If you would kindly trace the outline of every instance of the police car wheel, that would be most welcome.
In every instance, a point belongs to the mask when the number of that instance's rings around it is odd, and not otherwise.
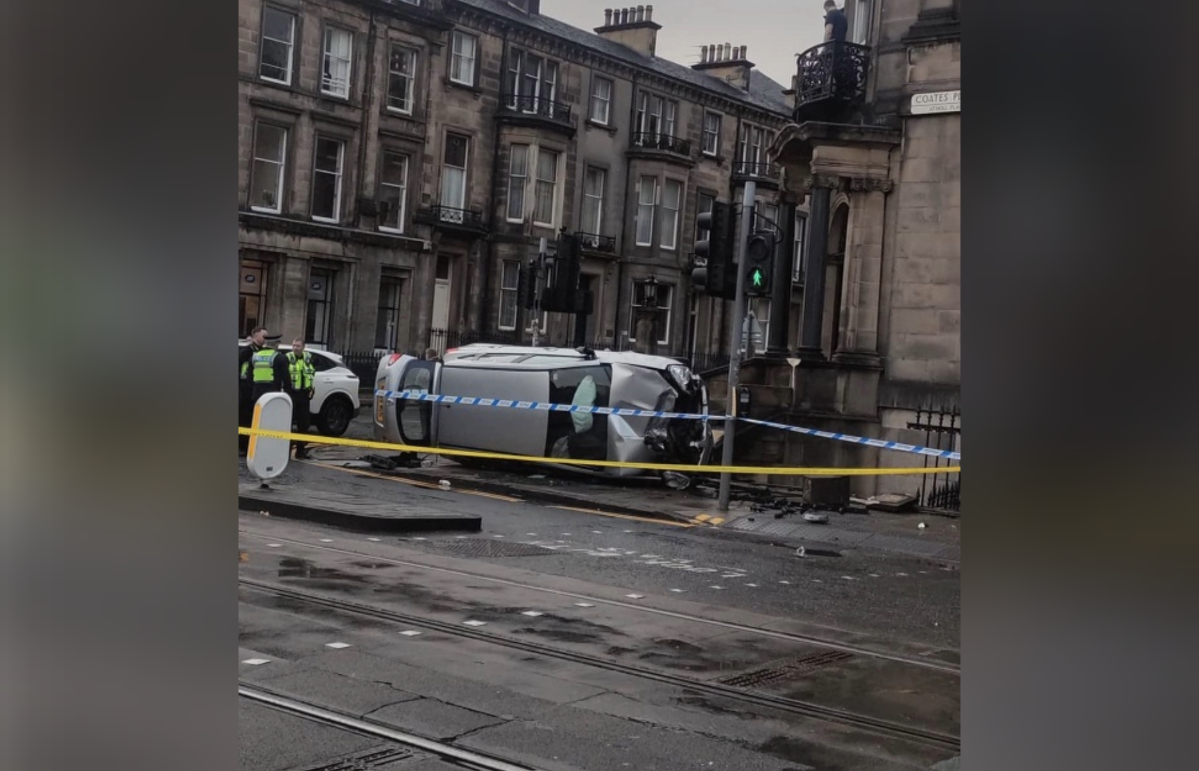
[[[335,397],[326,400],[318,416],[317,425],[322,434],[335,437],[343,435],[347,429],[352,418],[352,407],[346,398]]]

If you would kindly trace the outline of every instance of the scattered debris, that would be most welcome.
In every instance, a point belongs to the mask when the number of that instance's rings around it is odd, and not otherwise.
[[[811,523],[820,524],[826,524],[830,521],[828,515],[822,512],[809,511],[802,515],[804,520]]]
[[[452,486],[450,481],[442,479],[439,483],[439,487],[444,490],[449,490]]]
[[[924,522],[920,522],[917,527],[922,530],[926,529],[926,525]]]
[[[393,470],[397,468],[398,464],[391,458],[385,456],[374,454],[367,454],[360,459],[371,467],[382,470]]]
[[[663,480],[667,487],[673,490],[685,490],[690,486],[691,482],[690,477],[680,473],[672,471],[667,471],[663,473]]]
[[[795,553],[796,556],[802,558],[806,557],[806,552],[805,547],[801,545],[802,546],[798,547]]]
[[[884,494],[868,498],[865,503],[868,509],[873,509],[887,512],[898,513],[911,509],[915,504],[917,499],[913,496],[901,494]]]

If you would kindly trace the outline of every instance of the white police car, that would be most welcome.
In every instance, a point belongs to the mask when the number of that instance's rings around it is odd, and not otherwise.
[[[343,358],[339,355],[328,351],[308,348],[316,374],[313,379],[314,395],[309,406],[313,423],[321,434],[334,437],[343,435],[360,408],[359,389],[359,378],[345,366]],[[278,350],[284,355],[291,350],[290,345],[279,343]],[[239,346],[247,345],[246,341],[240,341]]]

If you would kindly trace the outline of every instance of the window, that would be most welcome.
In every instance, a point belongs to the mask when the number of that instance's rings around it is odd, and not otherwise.
[[[528,178],[528,145],[513,144],[511,148],[509,171],[508,200],[507,205],[507,220],[511,222],[522,222],[524,217],[524,196]]]
[[[657,343],[668,344],[670,337],[670,328],[672,317],[673,286],[652,281],[634,281],[630,304],[629,331],[628,337],[630,341],[636,342],[638,320],[646,317],[648,310],[652,328],[657,327]]]
[[[582,232],[598,235],[602,233],[603,198],[606,180],[606,174],[605,170],[593,167],[587,167],[584,180],[582,223]]]
[[[677,181],[667,179],[664,184],[662,199],[662,217],[661,248],[674,251],[677,247],[679,213],[682,196],[682,184]]]
[[[239,336],[243,338],[249,335],[254,328],[263,325],[265,319],[266,289],[268,268],[265,263],[255,260],[241,260],[239,267],[240,272],[239,285]]]
[[[321,93],[348,99],[350,88],[350,76],[352,56],[352,32],[328,26],[325,30],[321,85]]]
[[[379,229],[400,233],[404,231],[408,167],[409,159],[407,155],[384,151],[380,179],[378,200],[387,204],[386,212],[381,215],[379,222]]]
[[[387,102],[388,110],[404,114],[411,114],[413,109],[415,72],[417,51],[392,44],[390,51]]]
[[[764,130],[760,127],[748,125],[743,127],[739,145],[739,160],[744,164],[759,164],[765,161],[764,153],[765,141]]]
[[[452,50],[450,76],[451,81],[462,85],[473,86],[475,81],[476,60],[478,40],[476,36],[455,30],[452,40]]]
[[[468,138],[457,134],[447,134],[444,153],[440,201],[443,206],[464,210],[466,201],[466,175],[468,155]]]
[[[593,77],[592,84],[589,120],[602,125],[608,125],[610,116],[610,107],[613,81],[600,77]]]
[[[795,221],[795,232],[792,279],[793,283],[798,283],[803,282],[805,253],[804,248],[806,234],[807,218],[801,214],[797,214]]]
[[[288,132],[285,128],[263,123],[257,123],[255,132],[250,199],[249,204],[253,210],[272,213],[279,213],[282,207],[283,187],[287,139]]]
[[[701,191],[698,193],[696,213],[697,213],[695,240],[700,241],[707,239],[710,235],[710,231],[699,226],[698,221],[698,214],[709,213],[713,211],[715,200],[715,196]]]
[[[498,326],[500,330],[510,331],[516,329],[518,308],[518,299],[520,280],[520,265],[518,261],[505,260],[502,264]]]
[[[316,141],[311,212],[313,219],[322,221],[335,222],[339,220],[342,186],[342,178],[345,143],[339,140],[318,136]]]
[[[516,48],[509,49],[505,86],[509,107],[530,113],[543,112],[547,109],[544,104],[555,101],[558,64],[531,52]]]
[[[310,273],[308,295],[306,332],[305,339],[308,343],[324,345],[328,345],[332,304],[332,286],[334,278],[334,271],[313,268]]]
[[[398,347],[398,337],[402,282],[400,278],[384,275],[381,279],[379,287],[378,309],[375,340],[375,348],[394,352]]]
[[[703,132],[703,142],[702,149],[703,153],[714,157],[718,155],[722,118],[720,114],[711,111],[705,112]]]
[[[291,81],[296,23],[296,15],[268,6],[264,9],[261,38],[259,75],[261,79],[288,85]]]
[[[869,29],[871,13],[871,3],[867,0],[856,0],[853,11],[853,29],[851,37],[851,41],[858,44],[866,44],[869,33]]]
[[[779,208],[777,204],[773,203],[763,203],[761,206],[761,216],[770,223],[776,226],[780,226],[779,219]]]
[[[642,176],[640,180],[635,241],[637,246],[651,246],[652,242],[656,195],[657,191],[656,186],[657,181],[655,177]]]
[[[535,194],[534,224],[550,227],[555,226],[555,198],[558,158],[558,153],[539,148],[537,156],[537,174]]]

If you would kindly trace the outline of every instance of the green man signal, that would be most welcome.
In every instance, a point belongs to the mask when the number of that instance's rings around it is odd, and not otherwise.
[[[746,294],[757,296],[769,296],[771,292],[775,246],[775,240],[772,233],[764,231],[752,233],[746,250],[745,280]]]

